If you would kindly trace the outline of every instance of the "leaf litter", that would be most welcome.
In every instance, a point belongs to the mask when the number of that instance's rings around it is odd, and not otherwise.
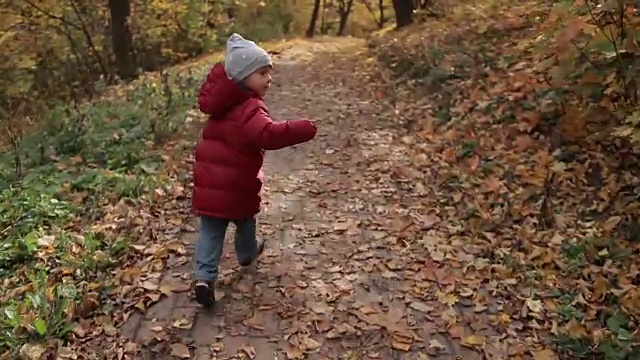
[[[401,78],[399,82],[387,83],[398,126],[405,126],[410,134],[397,137],[402,159],[394,164],[393,181],[412,184],[404,206],[440,219],[441,223],[420,232],[415,224],[406,226],[408,237],[421,244],[418,250],[405,240],[408,253],[419,250],[455,279],[447,286],[435,274],[428,276],[441,286],[436,293],[439,302],[466,309],[462,314],[441,313],[455,330],[454,322],[466,326],[462,344],[484,349],[486,357],[550,359],[591,357],[624,359],[637,357],[640,345],[636,330],[640,312],[636,287],[638,244],[634,225],[638,208],[622,188],[636,188],[635,168],[622,164],[617,150],[633,159],[635,152],[620,146],[619,140],[594,131],[596,119],[581,110],[598,108],[579,103],[580,97],[589,76],[578,53],[574,59],[548,71],[573,71],[561,88],[557,74],[544,73],[550,66],[537,66],[558,58],[549,57],[549,49],[560,49],[562,40],[571,43],[559,57],[566,59],[576,43],[590,51],[580,35],[599,34],[584,7],[585,2],[564,3],[552,9],[548,4],[530,1],[515,5],[499,2],[476,6],[494,6],[493,10],[474,17],[478,10],[462,4],[441,18],[374,40],[376,57]],[[617,86],[610,75],[602,85],[602,92],[612,95]],[[567,9],[584,10],[577,20]],[[636,28],[636,18],[628,20],[629,28]],[[567,106],[561,111],[549,105]],[[602,103],[614,100],[607,95]],[[635,8],[620,8],[631,13]],[[569,96],[557,94],[569,90]],[[540,39],[549,40],[543,47]]]
[[[193,319],[176,320],[176,334],[161,326],[157,328],[159,350],[178,358],[191,358],[192,350],[204,348],[208,355],[251,358],[262,351],[282,351],[289,359],[322,358],[392,358],[396,352],[411,353],[417,360],[444,357],[507,359],[556,359],[560,354],[546,336],[550,334],[579,339],[612,331],[622,337],[638,310],[632,278],[637,275],[637,264],[612,259],[610,254],[624,249],[638,251],[635,245],[616,245],[598,240],[620,221],[614,216],[602,224],[580,220],[575,211],[582,205],[578,178],[583,175],[548,153],[538,139],[515,125],[496,124],[468,107],[468,101],[481,103],[476,82],[463,80],[446,89],[459,98],[456,106],[450,109],[456,119],[470,112],[474,126],[463,120],[437,127],[429,100],[415,95],[415,88],[398,86],[399,101],[389,110],[378,94],[390,91],[384,84],[373,90],[360,85],[381,75],[374,62],[361,62],[364,52],[354,54],[343,49],[362,49],[362,44],[355,42],[334,53],[327,47],[313,70],[295,74],[298,82],[284,83],[279,105],[291,112],[303,106],[310,117],[321,119],[327,132],[305,148],[305,160],[293,149],[276,161],[266,194],[302,194],[303,208],[284,218],[280,209],[269,212],[265,228],[274,235],[291,225],[298,233],[288,246],[275,246],[267,251],[250,287],[227,276],[221,282],[235,287],[233,299],[224,299],[226,336],[214,331],[207,345],[193,345],[188,338],[175,335],[198,326]],[[108,317],[95,316],[78,331],[80,339],[113,335],[113,327],[172,293],[188,291],[187,287],[167,287],[160,282],[169,263],[176,268],[188,262],[188,249],[176,237],[186,226],[163,231],[161,226],[150,228],[142,226],[164,211],[175,216],[183,204],[174,200],[154,208],[139,220],[138,232],[149,231],[154,243],[131,247],[136,253],[119,271],[114,310]],[[556,227],[542,227],[541,205],[547,180],[540,170],[547,168],[566,182],[558,182],[553,220]],[[232,337],[251,336],[247,326],[273,339],[273,347],[233,346]],[[616,296],[623,304],[623,314],[608,317],[605,327],[597,319],[599,313],[608,314],[605,297]],[[127,340],[119,358],[132,358],[139,348]],[[407,135],[404,121],[413,119],[422,128]],[[24,351],[44,354],[48,348],[35,344],[24,347]],[[507,83],[506,77],[490,75],[489,82]],[[160,224],[187,223],[161,217]],[[96,309],[95,298],[87,297],[87,307]],[[309,84],[309,91],[299,92],[298,84]],[[599,259],[599,265],[583,263],[585,259]],[[348,68],[360,76],[342,76]],[[518,20],[517,10],[508,15]]]

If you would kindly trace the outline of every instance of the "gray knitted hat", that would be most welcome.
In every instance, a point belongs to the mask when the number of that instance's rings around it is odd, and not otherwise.
[[[271,65],[272,61],[267,52],[258,46],[255,42],[245,39],[237,33],[233,33],[228,39],[224,67],[227,74],[233,81],[240,82],[257,70],[263,67]]]

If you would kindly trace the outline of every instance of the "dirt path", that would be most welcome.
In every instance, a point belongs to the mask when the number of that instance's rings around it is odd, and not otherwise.
[[[394,145],[398,137],[386,119],[382,103],[373,99],[372,84],[379,84],[378,75],[364,64],[364,43],[348,39],[290,48],[278,58],[275,85],[267,101],[275,118],[309,117],[317,120],[320,131],[315,142],[268,154],[266,196],[260,232],[269,244],[256,269],[240,273],[230,243],[226,244],[217,296],[217,308],[211,314],[201,310],[190,297],[187,287],[191,273],[190,257],[197,233],[184,234],[183,240],[187,252],[170,260],[169,267],[160,280],[160,287],[174,289],[145,313],[134,314],[122,329],[122,333],[141,347],[139,358],[251,359],[266,360],[289,359],[480,359],[479,354],[461,346],[449,336],[440,335],[450,329],[459,311],[447,304],[445,288],[457,274],[450,269],[434,266],[427,249],[430,241],[427,227],[423,239],[403,239],[404,217],[413,215],[409,208],[419,195],[412,185],[392,179],[400,149]]]

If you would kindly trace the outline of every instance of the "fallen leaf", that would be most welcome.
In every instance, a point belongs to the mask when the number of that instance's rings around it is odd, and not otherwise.
[[[445,349],[446,347],[436,339],[431,339],[428,344],[429,348],[439,351]]]
[[[553,350],[549,349],[542,349],[544,350],[531,351],[531,355],[533,356],[533,360],[556,360],[558,359],[556,355]]]
[[[458,301],[458,297],[454,294],[450,293],[448,294],[438,293],[438,299],[440,302],[449,306],[454,306]]]
[[[172,295],[173,291],[173,286],[170,284],[163,284],[159,286],[159,290],[163,295],[167,296],[167,297]]]
[[[241,351],[250,359],[255,359],[256,357],[256,353],[255,349],[251,346],[242,346]]]
[[[465,330],[463,326],[457,325],[452,325],[448,330],[449,335],[454,338],[458,338],[459,339],[463,337],[465,333]]]
[[[106,325],[102,327],[104,332],[107,336],[115,336],[118,332],[117,328],[111,325]]]
[[[608,280],[603,277],[599,275],[596,275],[595,280],[593,284],[593,296],[595,300],[599,300],[605,296],[609,289],[609,284]]]
[[[462,345],[464,346],[471,347],[482,346],[484,345],[486,340],[485,340],[484,336],[476,335],[471,335],[462,339]]]
[[[582,324],[581,324],[574,318],[573,318],[566,324],[565,329],[566,332],[571,338],[576,339],[582,338],[587,336],[587,331]]]
[[[39,343],[27,343],[21,347],[19,352],[22,359],[27,360],[40,360],[42,356],[47,350],[46,345]]]
[[[424,303],[420,302],[413,302],[409,304],[409,307],[413,309],[427,314],[430,313],[435,310],[434,308]]]
[[[410,350],[413,343],[413,339],[403,336],[398,335],[400,334],[393,334],[392,337],[392,348],[402,351],[407,352]]]
[[[189,284],[183,283],[179,283],[177,284],[172,284],[171,288],[174,293],[180,293],[189,291],[191,288]]]
[[[301,346],[302,345],[304,350],[308,352],[311,351],[315,350],[321,347],[320,343],[314,339],[310,337],[304,337],[301,342]]]
[[[175,328],[186,330],[189,329],[193,326],[193,323],[189,320],[185,318],[181,318],[183,319],[179,319],[173,322],[172,326]]]
[[[185,344],[179,343],[175,343],[171,345],[171,351],[170,355],[176,357],[183,359],[187,359],[191,357],[189,349]]]
[[[145,281],[140,285],[146,290],[151,291],[155,291],[159,289],[159,286],[149,281]]]
[[[535,300],[528,298],[530,299],[526,299],[526,304],[529,309],[530,310],[535,313],[539,313],[543,311],[543,305],[541,301],[539,300]]]
[[[293,346],[288,344],[285,349],[285,354],[288,360],[297,360],[304,359],[305,355],[303,351]]]

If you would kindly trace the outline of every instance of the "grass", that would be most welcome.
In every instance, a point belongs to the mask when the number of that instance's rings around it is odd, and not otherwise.
[[[131,212],[142,211],[158,200],[156,190],[178,180],[166,171],[167,163],[183,153],[185,147],[172,140],[184,137],[185,121],[194,104],[196,92],[207,70],[208,59],[203,59],[200,65],[148,76],[127,86],[111,89],[99,100],[78,105],[58,106],[42,117],[39,127],[22,140],[18,151],[5,151],[0,157],[0,279],[3,283],[0,310],[0,358],[14,356],[23,344],[55,338],[65,339],[81,314],[80,307],[89,298],[103,299],[113,285],[109,270],[123,261],[135,233],[131,229]],[[14,166],[16,157],[20,157],[25,169],[23,177],[18,175]]]
[[[127,85],[105,89],[103,96],[98,100],[77,105],[59,106],[47,113],[22,141],[18,151],[4,151],[0,157],[0,280],[3,286],[0,296],[0,358],[16,356],[22,345],[46,344],[51,339],[67,339],[81,317],[86,317],[113,304],[109,297],[117,283],[113,277],[132,257],[130,247],[148,227],[161,226],[145,223],[151,207],[162,205],[172,186],[183,187],[187,176],[178,165],[199,133],[186,123],[199,114],[194,109],[198,89],[210,67],[224,57],[220,52],[173,67],[162,73],[150,73]],[[295,39],[286,41],[269,41],[261,44],[266,50],[280,52],[305,41]],[[25,167],[24,176],[18,177],[14,164],[18,155]]]

